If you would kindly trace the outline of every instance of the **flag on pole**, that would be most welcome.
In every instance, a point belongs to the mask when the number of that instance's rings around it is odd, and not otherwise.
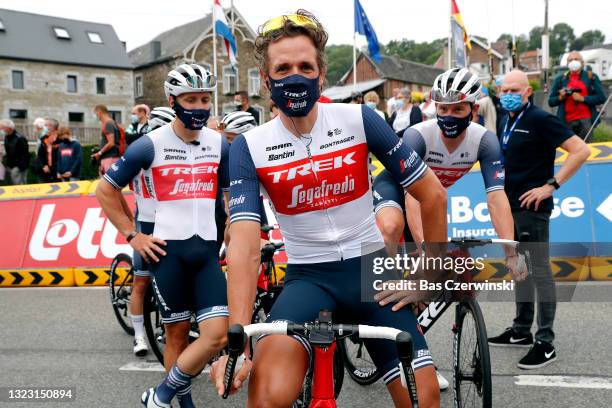
[[[471,50],[471,42],[467,33],[466,27],[463,22],[461,14],[457,5],[456,0],[451,0],[451,16],[454,21],[461,29],[463,33],[463,41],[468,50]]]
[[[229,56],[230,63],[235,70],[237,63],[237,49],[235,37],[233,36],[225,15],[224,11],[220,3],[220,0],[214,0],[213,8],[214,22],[216,34],[223,37],[228,56]]]
[[[380,49],[376,34],[365,13],[359,1],[360,0],[354,0],[354,10],[355,32],[366,36],[368,43],[368,48],[370,56],[377,62],[380,62]]]

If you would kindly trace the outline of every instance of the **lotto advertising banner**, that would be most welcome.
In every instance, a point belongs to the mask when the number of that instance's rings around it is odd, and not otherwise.
[[[594,163],[586,163],[577,173],[554,194],[554,209],[551,216],[550,242],[591,242],[601,244],[612,242],[612,184],[610,180],[612,175],[612,163]],[[460,237],[468,236],[480,238],[494,237],[495,233],[488,212],[482,177],[479,171],[471,171],[449,189],[449,236]]]
[[[108,266],[115,255],[121,252],[131,253],[132,249],[118,233],[116,229],[105,216],[94,196],[76,196],[73,197],[10,201],[0,202],[0,230],[4,232],[0,236],[0,269],[15,269],[24,268],[33,269]],[[134,197],[130,194],[125,197],[132,206]]]

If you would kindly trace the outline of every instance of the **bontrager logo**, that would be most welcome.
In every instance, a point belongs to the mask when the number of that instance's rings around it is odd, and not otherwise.
[[[268,175],[273,176],[272,183],[278,183],[281,181],[287,181],[295,179],[297,175],[304,176],[311,174],[313,170],[316,172],[322,172],[336,169],[357,163],[353,158],[356,152],[351,152],[347,154],[315,161],[309,162],[286,169],[281,170],[268,173]]]

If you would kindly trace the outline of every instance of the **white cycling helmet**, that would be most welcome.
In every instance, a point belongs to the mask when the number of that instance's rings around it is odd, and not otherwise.
[[[176,115],[173,109],[166,107],[156,107],[150,113],[148,121],[149,131],[154,130],[169,123],[174,119]]]
[[[238,134],[243,133],[258,126],[255,119],[251,113],[242,111],[237,111],[228,114],[224,116],[219,125],[220,129],[226,132]]]
[[[169,72],[164,83],[164,89],[167,98],[171,96],[177,97],[182,94],[190,92],[211,92],[216,89],[217,83],[215,76],[205,68],[197,64],[183,64]]]
[[[441,74],[435,79],[431,92],[431,98],[434,102],[444,104],[449,104],[461,102],[466,102],[475,103],[479,96],[481,85],[478,76],[472,73],[468,69],[462,68],[453,68]]]

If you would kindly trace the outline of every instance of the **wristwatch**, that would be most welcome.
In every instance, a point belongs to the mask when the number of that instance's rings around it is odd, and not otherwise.
[[[126,240],[129,244],[130,242],[138,233],[137,231],[133,231],[126,237]]]
[[[548,185],[552,185],[557,191],[560,187],[560,186],[557,181],[554,177],[551,178],[546,181],[547,186]]]

